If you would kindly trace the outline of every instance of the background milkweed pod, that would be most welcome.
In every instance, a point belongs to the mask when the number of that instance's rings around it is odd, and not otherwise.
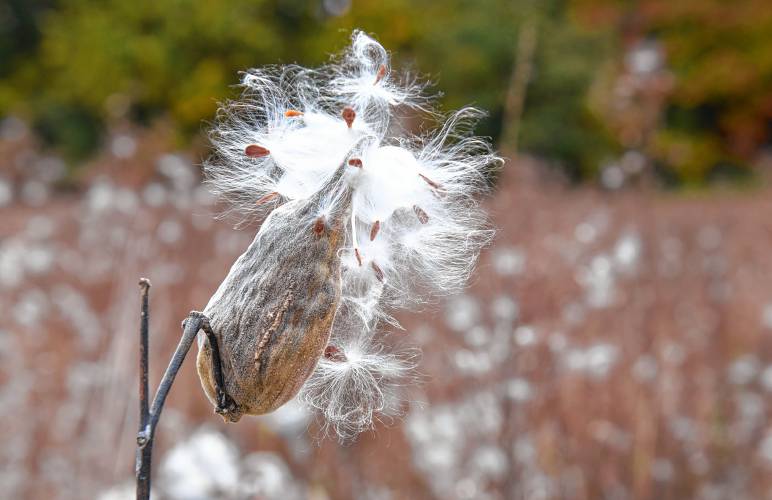
[[[293,266],[287,264],[300,244],[336,246],[335,258],[325,264],[339,271],[329,285],[333,293],[317,315],[331,318],[330,324],[317,321],[311,331],[325,341],[310,342],[307,380],[293,381],[292,387],[308,405],[318,410],[332,431],[345,438],[371,427],[373,420],[396,396],[415,365],[415,351],[392,354],[383,340],[384,325],[398,326],[392,312],[462,288],[473,269],[480,249],[494,236],[478,203],[478,196],[489,191],[488,175],[502,164],[486,140],[471,135],[470,130],[483,113],[468,107],[445,116],[430,110],[424,86],[412,80],[400,82],[384,48],[367,34],[355,31],[349,48],[331,64],[312,70],[293,65],[249,70],[243,78],[241,99],[224,104],[211,135],[215,150],[205,167],[210,186],[248,219],[268,215],[248,253],[264,248],[271,264],[293,274]],[[395,107],[412,109],[440,123],[432,133],[416,137],[394,125]],[[242,255],[227,279],[250,280],[260,289],[279,290],[264,278],[281,279],[277,274],[261,268],[259,284]],[[268,328],[282,329],[285,322],[277,319],[282,297],[277,297],[276,311],[250,311],[273,319]],[[222,342],[238,344],[240,335],[255,335],[246,319],[238,330]],[[273,329],[259,346],[267,352],[279,345]],[[222,359],[226,378],[238,378],[233,359]],[[267,354],[259,368],[284,373]],[[271,154],[244,155],[245,148],[258,144]],[[247,380],[231,380],[231,385],[258,398],[257,391],[243,390]],[[284,204],[257,203],[253,200],[281,199]],[[287,110],[304,110],[301,121]],[[222,355],[234,357],[233,345]],[[289,304],[283,314],[297,314]],[[212,329],[217,329],[218,318],[212,318]],[[244,410],[250,405],[234,399]],[[212,301],[222,300],[219,290]],[[206,352],[203,338],[199,347]]]

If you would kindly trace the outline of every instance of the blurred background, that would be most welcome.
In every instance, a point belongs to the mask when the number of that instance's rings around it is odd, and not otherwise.
[[[507,161],[486,204],[499,231],[467,291],[420,313],[399,315],[406,331],[395,333],[400,341],[422,347],[422,385],[405,388],[403,415],[385,415],[374,430],[345,445],[323,437],[315,417],[293,402],[271,415],[225,426],[204,397],[189,358],[172,391],[156,439],[154,487],[157,499],[686,499],[772,499],[772,189],[772,13],[767,0],[442,0],[229,0],[1,0],[0,5],[0,319],[0,497],[12,499],[133,498],[140,275],[151,279],[151,387],[155,386],[180,335],[179,320],[204,305],[234,260],[252,240],[256,226],[235,231],[201,183],[200,164],[207,154],[206,130],[220,100],[236,96],[239,70],[284,61],[317,66],[345,47],[353,27],[371,33],[393,52],[395,67],[419,72],[434,81],[444,110],[474,103],[490,112],[477,131],[492,138]]]

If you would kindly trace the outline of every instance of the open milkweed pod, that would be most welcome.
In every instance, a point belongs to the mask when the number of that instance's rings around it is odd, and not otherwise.
[[[237,262],[204,311],[219,342],[225,386],[238,409],[233,415],[254,414],[272,410],[297,393],[326,419],[329,428],[346,438],[367,429],[393,398],[383,394],[395,394],[415,364],[415,353],[391,354],[382,339],[382,325],[399,326],[392,316],[394,310],[460,290],[473,270],[480,248],[489,243],[493,235],[476,200],[489,189],[488,175],[501,164],[488,142],[469,133],[482,113],[472,108],[461,109],[444,118],[428,109],[424,86],[411,81],[402,84],[392,71],[387,51],[367,34],[356,31],[349,49],[332,63],[312,71],[295,65],[249,70],[242,80],[243,97],[222,106],[212,136],[215,152],[205,166],[210,187],[249,218],[268,215],[250,248]],[[415,109],[441,121],[435,132],[424,136],[392,135],[395,107]],[[214,400],[211,376],[206,370],[212,354],[202,336],[200,343],[199,368],[206,393]],[[303,360],[293,358],[285,340],[289,338],[303,345]],[[324,301],[312,294],[323,293]]]

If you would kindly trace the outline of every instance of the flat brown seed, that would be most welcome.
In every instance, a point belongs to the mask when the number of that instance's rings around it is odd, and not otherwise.
[[[272,192],[266,195],[265,195],[256,201],[255,204],[258,206],[269,202],[273,200],[279,196],[280,194],[277,192]]]
[[[376,79],[375,77],[374,85],[380,82],[386,75],[388,71],[388,69],[386,65],[385,64],[381,64],[376,74]]]
[[[425,224],[429,221],[429,217],[427,214],[423,209],[416,205],[415,206],[414,204],[413,209],[418,219],[421,224]]]
[[[303,114],[303,112],[296,110],[289,110],[285,111],[285,117],[295,117],[302,116]]]
[[[362,266],[362,259],[358,249],[356,247],[355,249],[355,256],[357,260],[360,267]]]
[[[250,144],[245,149],[245,154],[249,157],[253,158],[257,158],[266,156],[270,154],[269,150],[263,147],[256,144]]]
[[[371,266],[375,274],[377,279],[381,282],[385,281],[384,280],[384,274],[380,267],[373,261],[371,261]]]
[[[324,357],[327,359],[332,361],[343,362],[348,361],[343,351],[337,347],[332,345],[328,345],[324,351]]]
[[[440,185],[435,182],[424,175],[419,173],[418,175],[428,184],[433,188],[436,189],[440,189]]]
[[[361,159],[355,158],[351,158],[353,159],[349,159],[348,164],[349,165],[354,167],[361,168],[363,167],[363,163]]]
[[[326,224],[325,219],[322,215],[321,217],[317,218],[315,222],[313,227],[313,231],[317,237],[319,237],[323,234],[326,227]]]
[[[353,108],[346,106],[342,111],[342,116],[348,127],[351,128],[356,117],[356,113]]]
[[[370,236],[370,240],[373,241],[377,235],[380,229],[380,221],[375,221],[371,229]]]

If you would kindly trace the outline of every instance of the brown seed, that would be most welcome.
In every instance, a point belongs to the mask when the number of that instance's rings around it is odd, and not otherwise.
[[[370,236],[370,240],[373,241],[377,235],[380,229],[380,221],[375,221],[371,229]]]
[[[356,118],[356,113],[353,108],[346,106],[342,111],[342,116],[348,127],[351,128],[355,118]]]
[[[288,110],[286,111],[285,112],[285,117],[291,118],[289,117],[295,117],[302,116],[303,114],[303,112],[296,110]]]
[[[421,224],[425,224],[428,222],[429,218],[426,212],[418,206],[414,204],[413,209]]]
[[[362,266],[362,259],[358,249],[356,247],[355,249],[355,256],[357,260],[360,267]]]
[[[269,150],[263,147],[256,144],[250,144],[245,149],[245,154],[249,157],[253,158],[257,158],[266,156],[270,154]]]
[[[345,354],[342,350],[337,347],[332,345],[328,345],[324,351],[324,357],[327,359],[332,361],[343,362],[347,361]]]
[[[435,182],[424,175],[419,173],[418,175],[428,184],[433,188],[436,189],[440,189],[440,185]]]
[[[273,200],[279,196],[280,194],[277,192],[272,192],[266,195],[265,195],[256,201],[255,204],[259,206],[260,205],[264,204]]]
[[[363,163],[361,159],[355,158],[353,158],[348,161],[348,165],[355,167],[361,168],[363,167]]]
[[[388,69],[386,65],[385,64],[381,64],[377,72],[376,77],[374,84],[374,85],[378,83],[386,76]]]
[[[373,270],[375,272],[376,278],[381,282],[385,281],[384,280],[384,274],[380,267],[373,261],[371,261],[371,266]]]
[[[317,218],[315,222],[313,227],[313,231],[317,237],[321,237],[322,233],[323,234],[326,227],[326,222],[324,216],[319,216],[321,217]]]

